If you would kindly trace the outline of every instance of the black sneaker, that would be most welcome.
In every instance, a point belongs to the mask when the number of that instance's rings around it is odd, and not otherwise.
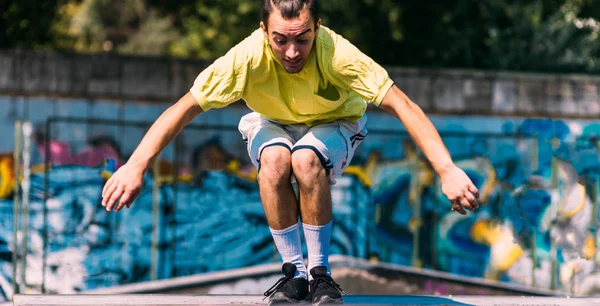
[[[310,293],[309,291],[308,299],[313,305],[330,304],[342,304],[342,293],[346,293],[341,288],[331,277],[327,275],[327,268],[324,266],[318,266],[311,269],[310,273],[314,279],[309,282]]]
[[[285,276],[281,278],[269,289],[264,294],[265,298],[269,297],[269,305],[283,303],[285,304],[290,303],[298,303],[306,299],[308,292],[308,282],[305,278],[301,277],[294,278],[296,267],[293,263],[284,263],[282,267],[282,271]]]

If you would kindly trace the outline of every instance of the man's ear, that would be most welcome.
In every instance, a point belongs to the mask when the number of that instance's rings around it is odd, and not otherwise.
[[[263,31],[263,32],[265,39],[268,39],[268,33],[266,25],[261,21],[260,23],[260,27]]]
[[[316,35],[317,34],[318,34],[319,29],[321,25],[321,21],[320,17],[317,21],[315,29],[315,37]]]

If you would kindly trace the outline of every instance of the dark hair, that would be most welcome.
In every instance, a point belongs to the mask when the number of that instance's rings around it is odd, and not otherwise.
[[[319,17],[318,0],[263,0],[263,3],[261,13],[261,18],[266,28],[268,24],[268,19],[272,10],[274,5],[280,12],[283,18],[288,19],[297,18],[304,7],[306,6],[308,9],[315,25],[315,27]]]

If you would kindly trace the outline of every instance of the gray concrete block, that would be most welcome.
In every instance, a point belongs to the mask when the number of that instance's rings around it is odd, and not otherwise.
[[[446,111],[454,113],[461,113],[466,111],[465,102],[463,98],[461,90],[462,86],[462,81],[458,78],[445,76],[434,79],[433,84],[433,108],[438,111]]]
[[[91,65],[90,56],[70,54],[56,54],[55,59],[56,64],[55,71],[56,86],[55,91],[60,94],[80,96],[83,96],[87,94],[87,83],[90,77]]]
[[[83,57],[77,60],[86,61],[89,63],[89,71],[82,70],[82,75],[87,75],[86,85],[87,89],[86,91],[89,96],[109,97],[117,97],[122,98],[121,91],[121,58],[116,56],[100,54],[91,56]],[[77,64],[77,66],[85,67],[85,64]]]
[[[153,101],[172,103],[189,91],[197,75],[212,61],[200,61],[120,56],[113,54],[101,54],[87,55],[50,52],[18,51],[0,51],[0,94],[34,96],[52,96],[72,98]],[[478,71],[410,69],[387,67],[388,72],[399,88],[426,111],[432,111],[469,114],[486,114],[552,116],[577,116],[592,117],[600,115],[600,78],[581,75],[555,75],[512,73],[494,73]]]
[[[600,115],[600,98],[599,94],[600,90],[600,84],[589,82],[583,82],[575,84],[573,92],[574,94],[574,99],[578,106],[579,111],[579,115],[584,116],[596,116]]]
[[[170,86],[170,81],[171,75],[168,62],[164,60],[154,60],[147,58],[130,58],[123,62],[122,68],[121,89],[121,93],[129,98],[135,98],[160,99],[169,100]]]
[[[171,81],[171,85],[169,89],[169,96],[173,99],[177,99],[186,94],[192,86],[196,78],[200,72],[208,66],[208,64],[190,61],[176,60],[170,61]]]
[[[20,78],[19,62],[17,57],[14,52],[8,51],[0,51],[0,93],[15,92],[20,90]]]
[[[56,88],[56,80],[55,75],[56,65],[54,53],[37,53],[25,52],[20,55],[22,80],[22,89],[24,93],[33,95],[46,94],[52,94]]]
[[[574,101],[572,87],[570,82],[558,80],[557,81],[551,80],[546,83],[545,90],[545,109],[552,115],[577,115],[579,111],[578,107]]]
[[[212,63],[211,61],[205,61],[199,63],[197,62],[193,65],[186,65],[185,68],[184,74],[186,82],[185,88],[187,93],[193,85],[198,75]]]
[[[496,112],[505,114],[514,112],[517,108],[518,101],[519,97],[518,86],[519,88],[517,81],[513,80],[497,80],[493,83],[492,106],[492,112],[496,114]]]
[[[393,79],[397,87],[405,93],[411,100],[422,108],[426,111],[432,107],[432,96],[431,92],[432,88],[431,83],[431,79],[426,75],[417,75],[408,74],[404,75],[394,75]]]
[[[186,82],[184,74],[185,68],[184,64],[180,61],[172,61],[170,64],[170,68],[171,80],[169,88],[169,98],[172,100],[177,99],[185,94],[189,89],[185,91],[185,82]]]
[[[492,83],[490,80],[478,78],[467,78],[462,80],[462,84],[461,89],[466,111],[477,113],[490,113],[492,108]]]
[[[519,82],[517,111],[522,114],[541,115],[549,113],[545,108],[545,84],[543,81],[535,80],[520,79]]]

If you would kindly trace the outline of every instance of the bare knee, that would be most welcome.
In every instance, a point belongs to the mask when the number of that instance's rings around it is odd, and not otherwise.
[[[289,183],[291,172],[291,153],[287,148],[280,146],[272,146],[264,149],[260,158],[260,164],[259,183],[264,184],[272,184],[277,185],[285,183]]]
[[[319,158],[316,153],[311,150],[307,149],[302,149],[295,151],[292,155],[292,168],[295,176],[301,181],[308,181],[318,179],[322,179],[326,177],[326,172]]]

